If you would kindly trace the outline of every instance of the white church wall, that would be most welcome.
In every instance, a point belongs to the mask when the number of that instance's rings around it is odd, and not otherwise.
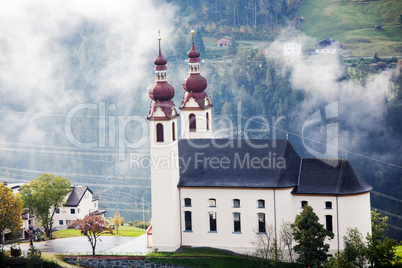
[[[181,110],[181,137],[185,139],[200,139],[211,138],[212,134],[212,108],[204,109],[185,110],[185,109]],[[196,131],[190,131],[189,126],[190,122],[189,118],[190,114],[194,114],[196,119]],[[208,123],[209,121],[209,128],[207,128],[207,112],[209,118]]]
[[[175,251],[180,245],[179,196],[179,191],[177,187],[179,175],[177,136],[177,118],[170,120],[149,121],[150,133],[150,142],[151,148],[150,152],[151,160],[151,190],[152,206],[153,228],[153,248],[159,251]],[[164,142],[159,142],[156,139],[156,125],[160,123],[163,125]],[[175,140],[173,140],[172,124],[175,123]]]
[[[255,238],[258,231],[258,213],[265,213],[266,225],[274,225],[273,190],[259,189],[219,189],[181,188],[182,241],[182,245],[190,245],[195,247],[209,245],[207,246],[221,248],[243,253],[252,252],[254,249],[251,243]],[[215,211],[217,214],[217,232],[210,232],[209,217],[208,212]],[[192,211],[192,232],[184,231],[185,222],[184,215],[185,211]],[[234,222],[233,213],[240,212],[241,232],[237,233],[234,232]],[[187,197],[191,199],[192,207],[185,207],[183,199]],[[209,198],[216,198],[216,207],[209,207]],[[265,208],[258,208],[258,199],[265,199]],[[240,199],[240,208],[233,207],[233,199]]]
[[[309,205],[313,208],[314,212],[319,218],[320,224],[324,225],[324,228],[327,228],[326,223],[326,215],[332,216],[332,231],[334,234],[334,238],[330,240],[326,239],[325,243],[328,243],[330,246],[330,253],[333,254],[337,251],[338,247],[338,243],[337,222],[337,215],[336,198],[335,196],[319,195],[293,195],[293,201],[295,212],[292,223],[296,215],[301,213],[303,209],[301,203],[303,201],[307,201]],[[331,202],[332,208],[326,208],[326,202]],[[341,238],[340,242],[342,242],[342,234]],[[342,246],[342,243],[339,244]]]
[[[362,234],[365,239],[368,233],[372,234],[371,233],[371,217],[370,196],[370,192],[362,194],[347,196],[341,196],[338,198],[339,210],[339,225],[341,240],[341,248],[343,245],[342,238],[347,232],[347,228],[357,228]]]
[[[338,197],[338,208],[336,196],[316,195],[294,195],[290,193],[293,188],[275,189],[263,189],[191,188],[180,188],[181,204],[181,221],[182,245],[195,247],[208,246],[226,249],[241,253],[250,253],[255,249],[251,243],[255,238],[258,231],[258,213],[265,213],[266,225],[275,227],[275,216],[274,211],[276,211],[276,226],[278,234],[283,222],[293,223],[297,214],[302,212],[301,201],[307,201],[319,218],[320,223],[327,227],[326,220],[327,215],[332,216],[332,229],[335,239],[325,240],[330,246],[329,254],[335,254],[339,248],[343,250],[343,237],[346,233],[348,227],[357,227],[364,237],[370,229],[370,208],[369,193],[358,195]],[[210,232],[209,211],[215,211],[217,215],[217,232]],[[234,233],[234,221],[233,212],[241,212],[241,233]],[[185,223],[184,214],[186,210],[192,212],[192,232],[185,231]],[[209,198],[216,198],[216,207],[209,207]],[[240,199],[240,208],[233,208],[233,199]],[[258,199],[265,200],[265,208],[258,208]],[[184,198],[191,198],[191,207],[185,207]],[[326,202],[331,202],[331,208],[326,206]],[[338,214],[340,225],[338,234]],[[275,196],[275,209],[274,206],[274,194]]]
[[[370,193],[363,193],[365,194],[338,196],[338,201],[336,196],[314,195],[294,195],[293,198],[295,205],[299,207],[294,215],[302,213],[301,201],[307,201],[319,218],[321,223],[326,227],[326,215],[332,215],[332,222],[334,237],[332,240],[327,239],[326,241],[330,246],[329,254],[335,254],[339,246],[339,250],[343,250],[343,238],[347,233],[347,228],[357,228],[362,234],[365,239],[367,232],[371,233],[370,204]],[[331,202],[332,206],[332,209],[326,208],[325,202]],[[339,224],[339,230],[338,227],[338,222]]]

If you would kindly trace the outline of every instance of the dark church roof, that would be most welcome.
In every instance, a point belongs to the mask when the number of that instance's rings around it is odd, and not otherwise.
[[[66,202],[65,207],[74,207],[78,206],[86,191],[87,190],[91,192],[92,194],[92,191],[86,186],[75,186],[73,187],[72,188],[72,192],[71,192],[69,197]]]
[[[193,140],[181,139],[179,143],[180,167],[180,178],[179,187],[223,187],[246,188],[280,188],[297,186],[297,182],[301,159],[287,140],[271,140],[213,139],[191,139]]]
[[[287,140],[247,140],[225,139],[183,139],[179,141],[180,169],[180,179],[178,187],[217,187],[240,188],[279,188],[294,187],[292,194],[315,194],[338,195],[354,194],[367,192],[372,189],[356,172],[349,162],[345,160],[306,159],[302,160]]]
[[[291,193],[302,194],[329,194],[338,195],[355,194],[367,192],[372,189],[357,173],[348,161],[343,159],[342,160],[334,159],[336,160],[322,159],[303,159],[300,174],[300,178],[298,186]]]

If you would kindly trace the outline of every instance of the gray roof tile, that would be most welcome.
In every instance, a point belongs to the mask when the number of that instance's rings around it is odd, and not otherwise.
[[[307,159],[302,160],[287,140],[247,140],[225,139],[183,139],[179,141],[180,169],[180,179],[178,187],[218,187],[241,188],[277,188],[294,187],[292,193],[299,194],[316,194],[337,195],[354,194],[367,192],[372,189],[357,173],[347,160],[333,160]],[[266,148],[258,148],[265,144]],[[286,163],[284,165],[277,163]]]

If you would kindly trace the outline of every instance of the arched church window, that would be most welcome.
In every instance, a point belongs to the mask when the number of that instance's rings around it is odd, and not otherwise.
[[[241,232],[240,216],[240,213],[239,212],[235,212],[234,214],[233,212],[234,224],[234,232]]]
[[[301,208],[303,208],[308,205],[308,202],[306,201],[301,201]]]
[[[176,140],[175,133],[175,124],[173,121],[172,126],[172,140],[175,141]]]
[[[212,198],[210,198],[209,201],[209,206],[212,207],[216,207],[216,199]]]
[[[217,230],[216,215],[217,213],[213,211],[208,213],[209,215],[210,231],[211,232],[216,232]]]
[[[209,130],[209,114],[207,111],[206,116],[206,129]]]
[[[164,141],[163,126],[161,123],[158,123],[156,127],[157,135],[157,142],[162,142]]]
[[[189,129],[191,132],[195,132],[196,130],[196,116],[194,114],[190,114],[189,117]]]
[[[265,213],[258,213],[258,227],[259,233],[265,233],[266,231],[265,217]]]
[[[192,231],[192,221],[191,212],[189,211],[185,211],[185,231]]]
[[[325,208],[328,209],[332,209],[332,202],[328,201],[326,201],[325,204]]]
[[[184,202],[185,207],[191,207],[191,199],[190,198],[186,198],[185,197]]]
[[[324,216],[326,217],[326,228],[327,230],[332,232],[333,230],[333,228],[332,215],[328,215]]]
[[[233,207],[238,208],[240,207],[240,200],[238,199],[233,199]]]

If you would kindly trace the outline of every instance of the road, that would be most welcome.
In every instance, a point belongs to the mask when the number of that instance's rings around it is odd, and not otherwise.
[[[122,255],[129,254],[144,255],[152,251],[146,247],[146,234],[139,237],[130,237],[108,236],[99,237],[102,240],[97,242],[96,249],[96,254],[116,254],[121,253]],[[65,254],[81,254],[85,255],[92,254],[92,248],[86,237],[83,236],[79,237],[64,238],[38,242],[34,242],[34,246],[43,252]],[[25,244],[21,244],[20,247],[25,253],[29,248],[29,243]],[[9,246],[5,246],[4,249],[9,250]]]

